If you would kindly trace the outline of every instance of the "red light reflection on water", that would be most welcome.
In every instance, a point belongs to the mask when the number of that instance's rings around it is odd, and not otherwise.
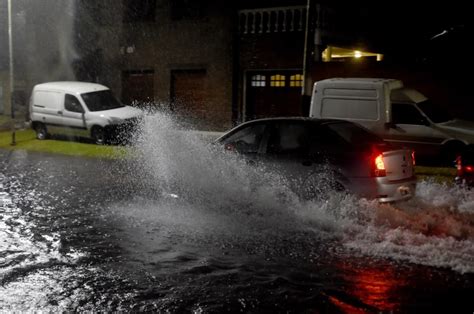
[[[372,308],[382,311],[389,311],[396,310],[400,305],[397,291],[402,287],[407,285],[407,280],[397,272],[390,265],[386,265],[374,267],[370,265],[354,265],[342,262],[337,266],[345,273],[344,278],[348,283],[346,293],[356,298],[364,304]]]

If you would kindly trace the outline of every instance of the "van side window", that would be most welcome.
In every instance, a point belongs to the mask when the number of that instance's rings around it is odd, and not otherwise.
[[[422,125],[426,124],[426,119],[421,114],[414,106],[409,104],[405,104],[393,103],[392,106],[392,122],[396,124],[403,124]]]
[[[84,111],[83,107],[82,106],[76,97],[72,95],[66,94],[65,97],[65,109],[72,112],[83,113]]]

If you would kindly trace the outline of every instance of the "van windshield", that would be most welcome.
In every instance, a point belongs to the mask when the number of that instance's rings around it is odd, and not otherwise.
[[[453,120],[453,117],[445,110],[439,106],[433,103],[428,100],[416,104],[418,107],[432,122],[437,123],[441,123]]]
[[[90,112],[91,111],[100,111],[114,109],[124,107],[126,106],[122,104],[115,98],[110,90],[102,90],[104,91],[93,92],[81,94],[84,101]]]

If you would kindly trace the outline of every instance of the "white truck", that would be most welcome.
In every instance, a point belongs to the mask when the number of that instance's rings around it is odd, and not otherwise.
[[[372,78],[332,78],[319,81],[314,84],[309,116],[317,118],[331,118],[352,121],[372,131],[385,140],[399,147],[408,147],[414,149],[419,157],[440,157],[444,160],[452,161],[459,152],[464,150],[466,146],[474,144],[474,122],[454,119],[446,112],[432,103],[422,94],[416,90],[404,87],[402,81],[394,79]]]
[[[125,133],[136,127],[143,115],[142,110],[121,104],[113,95],[109,88],[99,84],[83,82],[51,82],[36,85],[33,89],[30,101],[30,119],[38,139],[45,139],[50,134],[72,135],[92,138],[96,144],[102,144],[114,137],[127,135]]]

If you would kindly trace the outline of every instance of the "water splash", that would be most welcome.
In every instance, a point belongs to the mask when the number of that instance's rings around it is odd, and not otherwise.
[[[235,155],[214,147],[208,143],[214,138],[203,133],[187,129],[175,115],[168,113],[157,113],[147,118],[137,145],[137,156],[142,167],[142,171],[151,177],[155,184],[162,184],[162,188],[169,193],[188,198],[203,204],[233,205],[241,203],[258,201],[268,205],[278,207],[279,201],[278,196],[289,193],[286,179],[275,173],[268,172],[262,167],[251,167],[243,160]]]
[[[143,172],[150,176],[160,190],[186,199],[186,210],[195,213],[187,217],[195,217],[194,221],[203,220],[202,226],[212,213],[215,225],[221,225],[224,230],[239,230],[240,234],[256,229],[271,236],[279,232],[311,230],[315,237],[326,237],[354,253],[406,261],[418,264],[449,268],[462,273],[474,272],[474,213],[473,192],[428,181],[419,182],[416,197],[408,202],[391,205],[383,205],[371,200],[363,199],[341,193],[334,193],[327,199],[319,201],[302,201],[289,187],[287,179],[262,167],[252,167],[236,156],[210,147],[200,133],[184,128],[177,117],[169,113],[157,113],[148,117],[136,148]],[[170,212],[166,216],[177,224],[181,223],[179,216]],[[146,212],[148,217],[154,213]]]
[[[405,261],[425,265],[449,268],[462,273],[474,273],[474,207],[472,203],[472,192],[455,187],[450,187],[429,181],[420,181],[417,188],[417,197],[407,202],[390,205],[348,196],[344,198],[335,197],[330,201],[323,204],[307,204],[301,208],[302,217],[323,230],[327,230],[340,237],[343,246],[356,253]]]

